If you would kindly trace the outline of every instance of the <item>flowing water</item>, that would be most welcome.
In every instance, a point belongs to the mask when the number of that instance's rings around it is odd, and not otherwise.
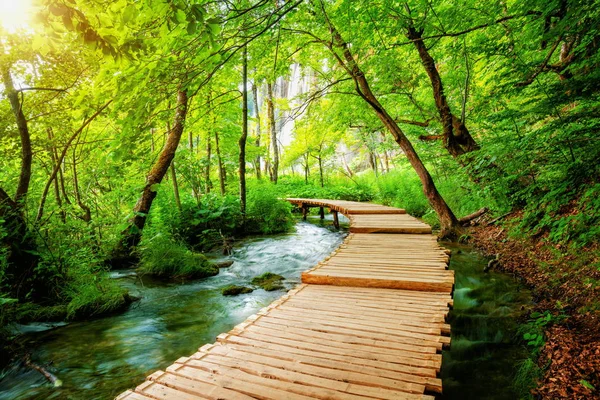
[[[316,223],[298,222],[295,233],[245,239],[237,244],[230,259],[236,261],[230,268],[222,269],[218,276],[186,284],[167,284],[140,280],[126,272],[114,274],[125,287],[142,298],[122,314],[96,320],[79,322],[41,332],[35,332],[42,324],[30,326],[25,336],[34,362],[45,367],[63,381],[63,387],[54,388],[37,372],[25,368],[19,363],[10,366],[0,377],[0,400],[33,399],[110,399],[124,390],[142,382],[149,373],[164,368],[181,356],[190,355],[204,344],[213,342],[218,334],[225,332],[282,295],[282,291],[270,292],[256,290],[249,294],[233,297],[223,297],[219,289],[229,284],[247,284],[253,277],[268,271],[283,275],[289,288],[298,283],[301,271],[313,266],[329,254],[343,240],[344,234],[319,226],[318,219],[311,219]],[[530,294],[509,276],[497,273],[482,273],[487,260],[465,247],[453,246],[451,268],[456,270],[456,287],[453,310],[449,316],[452,327],[452,349],[444,352],[442,374],[446,399],[516,399],[510,385],[515,367],[525,354],[521,346],[515,344],[517,321],[523,307],[530,303]]]

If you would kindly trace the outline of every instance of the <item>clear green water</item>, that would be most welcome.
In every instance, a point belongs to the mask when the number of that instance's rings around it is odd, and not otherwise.
[[[299,222],[295,233],[246,239],[236,245],[232,258],[235,262],[232,267],[222,270],[218,276],[187,284],[164,284],[139,280],[134,277],[121,278],[120,282],[142,298],[123,314],[96,320],[75,323],[48,331],[25,335],[34,362],[44,366],[65,383],[61,388],[53,388],[39,373],[27,369],[18,363],[11,366],[0,375],[0,400],[35,399],[111,399],[124,390],[142,382],[149,373],[164,368],[181,356],[192,354],[204,344],[213,342],[218,334],[228,331],[235,325],[282,295],[281,291],[268,293],[262,290],[236,297],[222,297],[220,288],[229,284],[246,284],[253,277],[268,271],[286,276],[286,286],[291,287],[298,283],[301,271],[313,266],[339,245],[345,234],[320,227],[317,219],[311,218],[315,223]],[[443,355],[442,377],[444,386],[444,399],[517,399],[510,386],[518,362],[526,356],[525,349],[516,343],[517,320],[530,301],[530,294],[508,275],[482,272],[488,261],[468,248],[452,245],[451,269],[456,270],[455,306],[449,317],[452,328],[452,348]]]
[[[514,400],[519,398],[512,388],[512,382],[520,362],[527,357],[527,350],[519,343],[517,332],[519,319],[527,310],[531,304],[531,293],[511,276],[493,271],[484,274],[483,270],[488,261],[478,253],[465,246],[445,245],[453,251],[450,266],[455,272],[454,307],[449,316],[448,322],[452,325],[452,341],[450,350],[444,351],[441,375],[443,381],[444,399],[477,400],[483,399],[498,400]]]

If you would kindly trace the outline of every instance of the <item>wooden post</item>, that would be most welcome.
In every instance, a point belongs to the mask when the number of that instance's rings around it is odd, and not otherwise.
[[[320,219],[323,220],[325,218],[324,213],[324,208],[322,207],[320,207],[319,210]]]
[[[332,211],[333,217],[333,224],[336,229],[339,229],[339,225],[338,212],[336,211]]]
[[[309,208],[307,205],[306,207],[303,203],[302,208],[303,220],[307,221],[307,216]]]

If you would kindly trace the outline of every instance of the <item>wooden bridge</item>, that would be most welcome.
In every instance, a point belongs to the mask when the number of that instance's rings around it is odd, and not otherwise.
[[[303,209],[305,217],[309,207],[319,207],[322,216],[326,207],[332,212],[336,223],[339,211],[350,219],[350,233],[342,245],[325,260],[302,274],[302,284],[230,331],[219,335],[216,343],[203,346],[193,356],[181,358],[165,370],[153,373],[139,386],[118,396],[119,400],[263,399],[268,400],[305,399],[431,399],[443,390],[441,380],[437,377],[441,364],[441,350],[450,343],[450,326],[444,323],[452,303],[451,295],[454,281],[453,271],[448,270],[449,252],[439,246],[429,226],[406,214],[404,210],[373,204],[343,201],[304,199],[287,199]]]

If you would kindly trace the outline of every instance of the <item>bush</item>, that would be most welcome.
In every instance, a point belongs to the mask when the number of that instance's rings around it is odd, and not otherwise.
[[[219,271],[217,267],[208,261],[204,255],[197,253],[191,251],[183,245],[172,240],[164,235],[159,234],[149,239],[144,238],[140,251],[141,255],[140,260],[139,272],[163,279],[170,279],[174,278],[183,279],[197,279],[217,275]]]
[[[178,218],[171,219],[172,229],[175,237],[179,238],[189,245],[202,250],[211,248],[222,241],[224,237],[233,235],[237,233],[241,232],[242,222],[242,217],[240,207],[239,198],[235,196],[221,196],[217,194],[211,193],[203,196],[199,204],[191,201],[184,202],[182,205],[182,212]]]
[[[286,232],[292,228],[293,224],[293,217],[291,213],[292,205],[286,201],[278,199],[277,194],[272,185],[267,184],[258,185],[248,192],[247,203],[247,207],[245,231],[248,233],[257,233],[268,234]]]

